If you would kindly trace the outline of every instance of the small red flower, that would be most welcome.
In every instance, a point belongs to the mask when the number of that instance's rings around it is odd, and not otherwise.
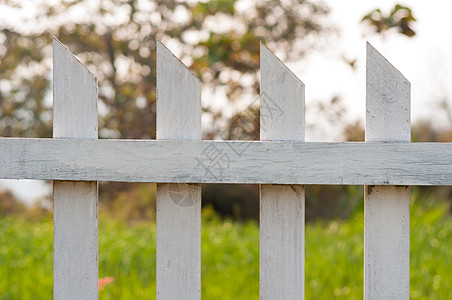
[[[113,282],[114,280],[114,278],[112,277],[105,277],[103,278],[99,278],[98,282],[98,286],[99,290],[103,290],[105,286]]]

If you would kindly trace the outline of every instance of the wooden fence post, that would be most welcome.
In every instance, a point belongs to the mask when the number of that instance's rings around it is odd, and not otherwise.
[[[181,182],[174,184],[157,184],[157,299],[201,299],[201,184],[185,184],[181,176]],[[201,140],[201,84],[191,71],[184,66],[168,49],[157,41],[157,139],[196,140]]]
[[[364,256],[364,296],[365,300],[382,299],[409,299],[410,214],[410,190],[408,186],[365,186],[364,214],[365,218],[364,237],[365,241]],[[367,44],[366,124],[366,142],[410,142],[410,83],[379,53],[369,44]]]
[[[98,299],[98,231],[97,206],[98,196],[97,182],[54,181],[53,185],[54,199],[54,299]],[[82,63],[65,48],[55,37],[53,43],[53,67],[54,95],[53,118],[53,138],[59,138],[98,139],[97,93],[97,80]]]
[[[303,185],[277,185],[261,184],[260,189],[260,299],[304,299],[304,231],[305,209],[305,191]],[[304,141],[304,84],[267,48],[261,43],[260,58],[261,66],[260,140],[291,140]]]

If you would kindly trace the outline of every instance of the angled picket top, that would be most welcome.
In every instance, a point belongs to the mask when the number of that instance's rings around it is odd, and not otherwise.
[[[97,181],[157,182],[157,299],[201,299],[201,183],[247,183],[260,184],[260,299],[304,299],[305,199],[304,184],[365,185],[364,299],[409,299],[409,203],[409,185],[452,185],[452,143],[410,143],[410,82],[368,43],[367,50],[366,143],[313,143],[304,141],[304,84],[265,46],[261,44],[261,141],[201,141],[201,83],[162,43],[157,42],[157,140],[97,140],[97,79],[55,38],[54,43],[54,139],[0,138],[0,179],[41,179],[54,181],[54,299],[97,299],[98,261],[97,200]]]

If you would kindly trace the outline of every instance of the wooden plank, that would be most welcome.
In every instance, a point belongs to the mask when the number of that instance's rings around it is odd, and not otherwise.
[[[97,208],[97,181],[85,182],[54,181],[53,187],[54,199],[54,299],[98,299],[98,231]],[[97,80],[80,61],[75,58],[55,37],[53,43],[54,59],[54,107],[53,111],[54,121],[53,136],[56,138],[97,139]],[[73,156],[72,164],[77,164],[77,158]],[[51,149],[40,149],[45,152]]]
[[[157,190],[157,299],[201,299],[201,185],[184,183],[184,178],[180,177],[182,181],[175,184],[158,184]],[[167,48],[157,41],[157,139],[179,139],[199,140],[201,136],[201,83]]]
[[[244,142],[234,141],[96,140],[67,140],[0,138],[0,179],[76,180],[83,181],[106,181],[175,183],[180,182],[197,183],[302,184],[370,185],[452,185],[452,143],[322,143],[283,141]],[[223,155],[224,164],[221,169],[218,165],[209,166],[207,156],[212,150]]]
[[[260,299],[304,299],[304,240],[305,192],[303,185],[268,185],[262,184],[260,188]],[[260,58],[261,74],[260,140],[293,140],[304,141],[304,85],[265,45],[261,44]]]
[[[410,216],[410,190],[408,186],[366,186],[364,205],[365,222],[364,235],[365,240],[364,257],[364,299],[409,299]],[[368,43],[367,47],[366,122],[366,141],[373,142],[378,141],[401,142],[409,143],[411,139],[410,132],[410,83],[379,53]],[[393,155],[389,151],[386,155]]]

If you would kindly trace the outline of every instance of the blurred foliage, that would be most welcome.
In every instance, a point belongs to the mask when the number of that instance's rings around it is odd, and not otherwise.
[[[29,206],[26,205],[17,198],[11,191],[7,190],[0,190],[0,217],[15,216],[23,216],[31,220],[38,220],[42,218],[47,218],[50,214],[50,210],[51,202],[45,198],[39,199],[31,205]]]
[[[202,297],[206,299],[259,299],[259,230],[257,222],[234,222],[228,219],[220,219],[211,208],[204,208],[202,215],[201,238]],[[306,225],[306,272],[305,287],[307,299],[363,299],[363,230],[364,222],[362,210],[358,210],[349,220],[320,220]],[[155,298],[156,293],[155,268],[156,234],[154,222],[138,222],[130,226],[106,214],[100,214],[99,219],[99,275],[112,277],[116,280],[99,293],[99,299],[130,299]],[[452,219],[448,213],[451,205],[443,199],[420,193],[418,188],[412,188],[410,266],[410,288],[410,299],[452,299],[452,250],[450,243],[452,236]],[[27,218],[10,215],[0,219],[0,292],[1,299],[47,299],[52,297],[53,280],[52,261],[52,222],[50,218],[33,221]],[[360,193],[350,197],[361,198]]]
[[[251,219],[258,220],[259,216],[259,185],[239,184],[202,184],[202,205],[211,207],[218,213],[226,217],[230,217],[237,220],[247,220]]]
[[[448,127],[449,128],[443,128],[437,129],[432,125],[431,120],[425,120],[416,123],[412,127],[412,142],[452,142],[452,128]]]
[[[248,93],[258,94],[259,41],[264,42],[284,58],[300,58],[315,47],[323,43],[322,38],[331,30],[324,24],[328,9],[316,1],[304,0],[272,1],[258,1],[214,0],[197,2],[157,0],[153,1],[135,0],[69,1],[63,0],[56,3],[45,1],[26,2],[11,0],[0,5],[0,10],[8,8],[16,14],[19,19],[0,18],[0,113],[0,132],[2,136],[51,137],[51,131],[51,40],[53,34],[85,63],[99,79],[100,138],[155,138],[155,40],[159,39],[171,48],[205,82],[215,89],[225,92],[226,96],[232,101],[241,95]],[[221,117],[223,112],[216,112],[216,117]],[[26,11],[34,11],[32,17]]]
[[[0,217],[3,217],[10,214],[18,214],[23,213],[27,210],[26,209],[25,205],[16,198],[11,192],[11,191],[6,190],[4,191],[0,191]]]
[[[100,201],[100,211],[129,224],[133,224],[145,220],[155,220],[156,204],[156,183],[130,183],[118,182],[110,183],[102,182],[100,185],[100,190],[103,191]]]
[[[361,22],[368,24],[377,34],[386,34],[384,33],[391,29],[396,29],[399,33],[408,37],[412,37],[416,34],[413,28],[413,25],[416,20],[413,15],[412,10],[408,7],[396,4],[392,10],[386,15],[379,9],[375,9],[368,14],[363,17]]]

